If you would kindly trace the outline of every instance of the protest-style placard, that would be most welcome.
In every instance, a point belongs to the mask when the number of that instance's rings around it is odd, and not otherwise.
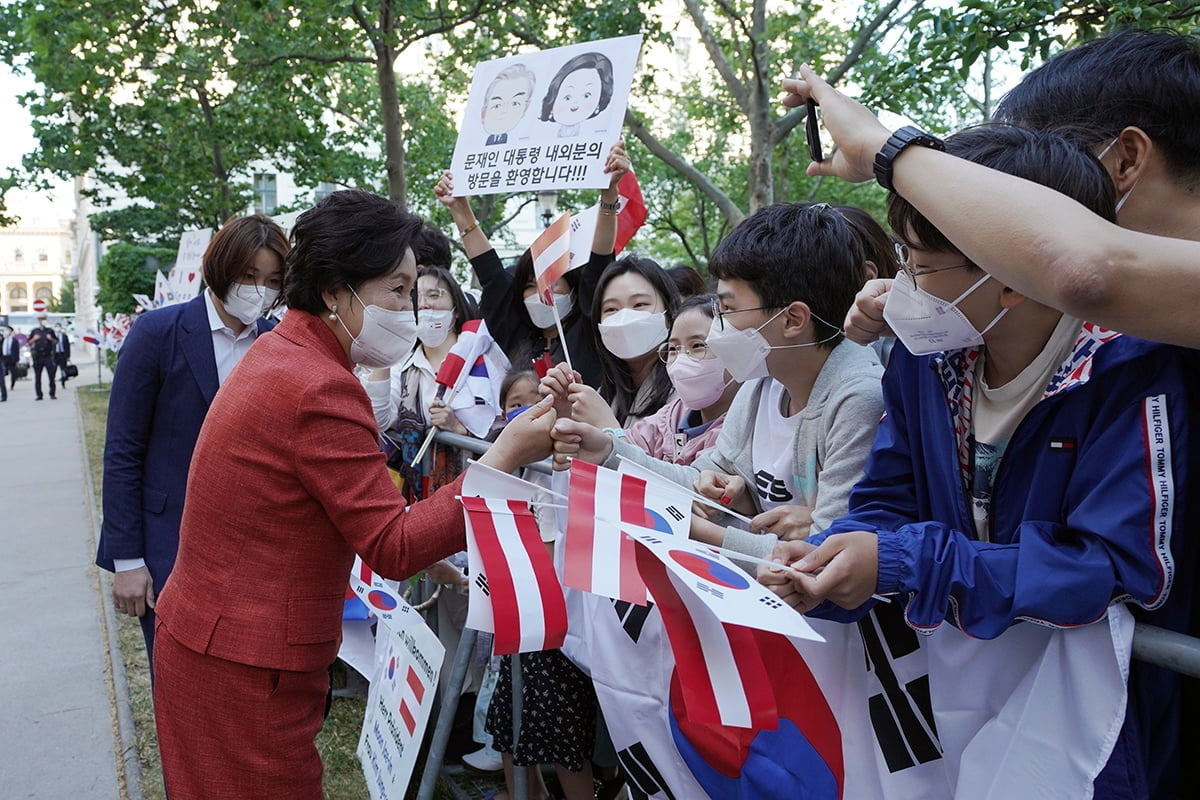
[[[210,228],[185,231],[181,236],[179,248],[174,267],[170,270],[169,279],[180,302],[189,300],[198,294],[201,284],[203,255],[214,234]]]
[[[610,178],[603,170],[609,149],[618,141],[642,39],[635,35],[522,54],[480,63],[475,70],[451,165],[456,196],[556,189],[605,188]]]
[[[394,630],[383,620],[376,635],[384,640],[383,658],[372,681],[357,751],[372,800],[399,800],[404,797],[415,766],[420,746],[431,712],[445,650],[435,634],[422,622],[413,623],[403,630]]]

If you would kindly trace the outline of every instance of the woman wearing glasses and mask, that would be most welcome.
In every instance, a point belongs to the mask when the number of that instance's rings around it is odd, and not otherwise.
[[[623,438],[655,459],[681,465],[689,465],[702,453],[715,445],[727,412],[741,384],[733,379],[706,342],[713,320],[716,299],[714,295],[701,295],[685,299],[671,320],[669,338],[657,350],[657,358],[664,366],[676,396],[653,415],[639,420],[623,431]],[[593,412],[586,420],[581,413],[572,418],[594,429],[619,430],[620,425],[607,406],[598,403],[574,404],[576,409],[586,408]],[[568,399],[574,399],[585,393],[595,393],[588,387],[574,383],[568,391]],[[550,380],[562,380],[566,371],[559,366]]]
[[[166,788],[173,800],[240,800],[251,797],[323,798],[321,762],[313,740],[322,725],[329,687],[328,668],[338,653],[345,586],[356,552],[376,573],[399,580],[465,547],[460,478],[419,503],[406,504],[387,475],[371,405],[353,367],[383,368],[402,361],[415,343],[417,324],[411,297],[418,277],[410,244],[422,221],[381,196],[353,190],[333,193],[297,219],[286,264],[283,297],[289,309],[280,325],[251,349],[216,396],[200,434],[192,463],[175,570],[157,605],[155,711]],[[544,401],[511,421],[480,461],[506,473],[547,455],[554,409]]]
[[[417,344],[396,369],[374,370],[365,384],[380,431],[391,431],[391,441],[400,448],[388,462],[404,477],[403,491],[410,502],[424,498],[441,486],[453,480],[465,469],[467,455],[456,448],[433,444],[424,467],[411,464],[431,425],[445,431],[469,436],[473,434],[449,407],[445,390],[437,384],[435,378],[450,350],[456,345],[464,323],[476,318],[461,288],[445,267],[421,265],[419,269],[415,297],[417,312]],[[496,344],[484,356],[490,375],[504,376],[509,368],[508,360]],[[441,232],[427,228],[421,235],[445,238]],[[473,425],[476,434],[481,434],[477,420]]]

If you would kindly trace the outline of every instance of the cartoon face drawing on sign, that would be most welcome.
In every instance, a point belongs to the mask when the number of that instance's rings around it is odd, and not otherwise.
[[[536,80],[535,74],[522,64],[513,64],[500,71],[492,80],[485,92],[481,116],[482,126],[488,135],[486,145],[507,144],[508,135],[520,123],[532,101]]]
[[[596,117],[608,107],[613,94],[613,70],[611,61],[601,53],[589,52],[572,58],[560,68],[551,82],[543,99],[540,120],[559,124],[558,138],[578,136],[583,121]]]

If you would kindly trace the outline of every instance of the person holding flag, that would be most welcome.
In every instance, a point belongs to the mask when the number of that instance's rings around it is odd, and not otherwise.
[[[329,687],[328,669],[338,651],[347,578],[357,553],[374,573],[399,580],[464,547],[467,533],[457,496],[463,493],[462,477],[410,506],[399,495],[386,472],[371,404],[353,368],[381,368],[400,362],[416,342],[416,322],[412,299],[418,276],[410,244],[422,221],[385,198],[358,189],[334,192],[296,219],[282,293],[289,310],[277,328],[253,347],[217,394],[195,447],[174,572],[157,605],[155,712],[166,790],[174,800],[240,800],[249,797],[323,798],[321,761],[314,738],[322,726]],[[555,413],[547,400],[512,421],[479,462],[505,473],[546,456]]]
[[[602,376],[596,338],[596,323],[591,317],[592,299],[601,273],[645,219],[646,211],[623,141],[611,148],[604,170],[612,176],[609,187],[601,191],[598,220],[592,240],[591,256],[584,268],[568,272],[553,283],[552,306],[539,300],[532,253],[526,249],[513,271],[506,270],[476,218],[467,197],[454,197],[453,175],[448,171],[443,174],[433,193],[449,209],[460,234],[464,248],[482,288],[481,314],[501,348],[521,367],[544,357],[552,365],[569,360],[588,385],[598,385]],[[564,332],[560,342],[556,314]]]
[[[461,288],[447,269],[451,260],[449,239],[437,228],[426,223],[413,240],[412,247],[418,266],[416,297],[418,342],[397,368],[386,367],[372,370],[364,383],[380,432],[389,432],[383,448],[389,455],[388,465],[400,476],[402,493],[409,504],[429,496],[458,477],[466,467],[468,454],[457,448],[434,443],[427,458],[415,457],[434,427],[463,435],[472,435],[451,410],[445,387],[437,382],[438,375],[462,342],[463,327],[476,318]],[[438,636],[451,660],[457,649],[468,602],[463,571],[467,563],[464,551],[429,565],[424,570],[428,579],[444,587],[437,602]],[[495,345],[483,353],[487,372],[502,378],[509,362]],[[478,691],[482,677],[480,670],[471,670],[461,689],[464,695]]]
[[[424,467],[414,459],[432,426],[461,435],[475,435],[456,416],[449,404],[448,390],[437,382],[439,371],[460,341],[464,325],[478,318],[471,311],[461,287],[443,266],[422,265],[418,270],[417,297],[417,345],[396,368],[374,369],[364,382],[380,432],[390,431],[400,451],[389,461],[404,479],[403,493],[410,502],[421,499],[455,478],[466,466],[466,454],[454,448],[433,444],[431,461]],[[486,372],[499,383],[508,369],[508,359],[495,343],[481,354]],[[421,237],[436,236],[446,238],[439,231],[426,229]],[[498,404],[492,415],[493,420],[500,414]]]

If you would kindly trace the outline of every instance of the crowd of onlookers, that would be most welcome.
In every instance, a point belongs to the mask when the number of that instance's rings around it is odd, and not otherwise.
[[[976,639],[993,640],[1015,625],[1086,626],[1125,603],[1139,620],[1180,632],[1193,632],[1197,431],[1198,327],[1188,302],[1200,295],[1200,146],[1200,44],[1190,36],[1129,31],[1066,51],[1032,73],[1001,102],[996,123],[938,138],[911,127],[888,132],[871,113],[806,71],[785,83],[788,106],[815,99],[838,149],[809,172],[880,182],[888,191],[886,228],[861,209],[818,202],[779,203],[753,212],[715,247],[704,275],[615,249],[618,181],[631,167],[622,143],[610,151],[589,261],[540,294],[530,251],[507,269],[447,172],[433,190],[449,210],[481,291],[477,302],[451,275],[452,241],[438,228],[366,191],[336,192],[299,217],[289,239],[266,217],[234,219],[216,234],[204,258],[205,292],[186,304],[147,313],[131,328],[116,368],[107,435],[100,565],[113,571],[117,610],[141,617],[152,663],[167,789],[174,798],[268,796],[320,797],[320,766],[311,737],[319,729],[349,564],[357,551],[376,572],[399,579],[423,570],[442,585],[439,631],[453,652],[467,603],[461,489],[468,453],[440,444],[416,458],[431,428],[492,440],[482,462],[508,473],[548,456],[557,470],[577,459],[610,466],[632,460],[737,514],[696,505],[692,538],[791,568],[746,567],[801,614],[854,623],[885,596],[918,631],[950,623]],[[512,660],[481,659],[465,688],[477,692],[483,749],[464,758],[478,768],[529,768],[532,798],[548,795],[537,764],[554,764],[565,796],[582,800],[615,771],[603,720],[590,679],[559,651],[523,655],[523,718],[514,740]],[[1094,784],[1097,798],[1183,797],[1188,784],[1180,752],[1194,687],[1174,672],[1134,662],[1125,724]],[[489,425],[458,418],[436,377],[471,319],[483,319],[495,343],[484,357],[501,403]],[[563,534],[553,514],[538,518],[543,539],[552,550]],[[281,303],[288,309],[277,327],[263,316]]]

